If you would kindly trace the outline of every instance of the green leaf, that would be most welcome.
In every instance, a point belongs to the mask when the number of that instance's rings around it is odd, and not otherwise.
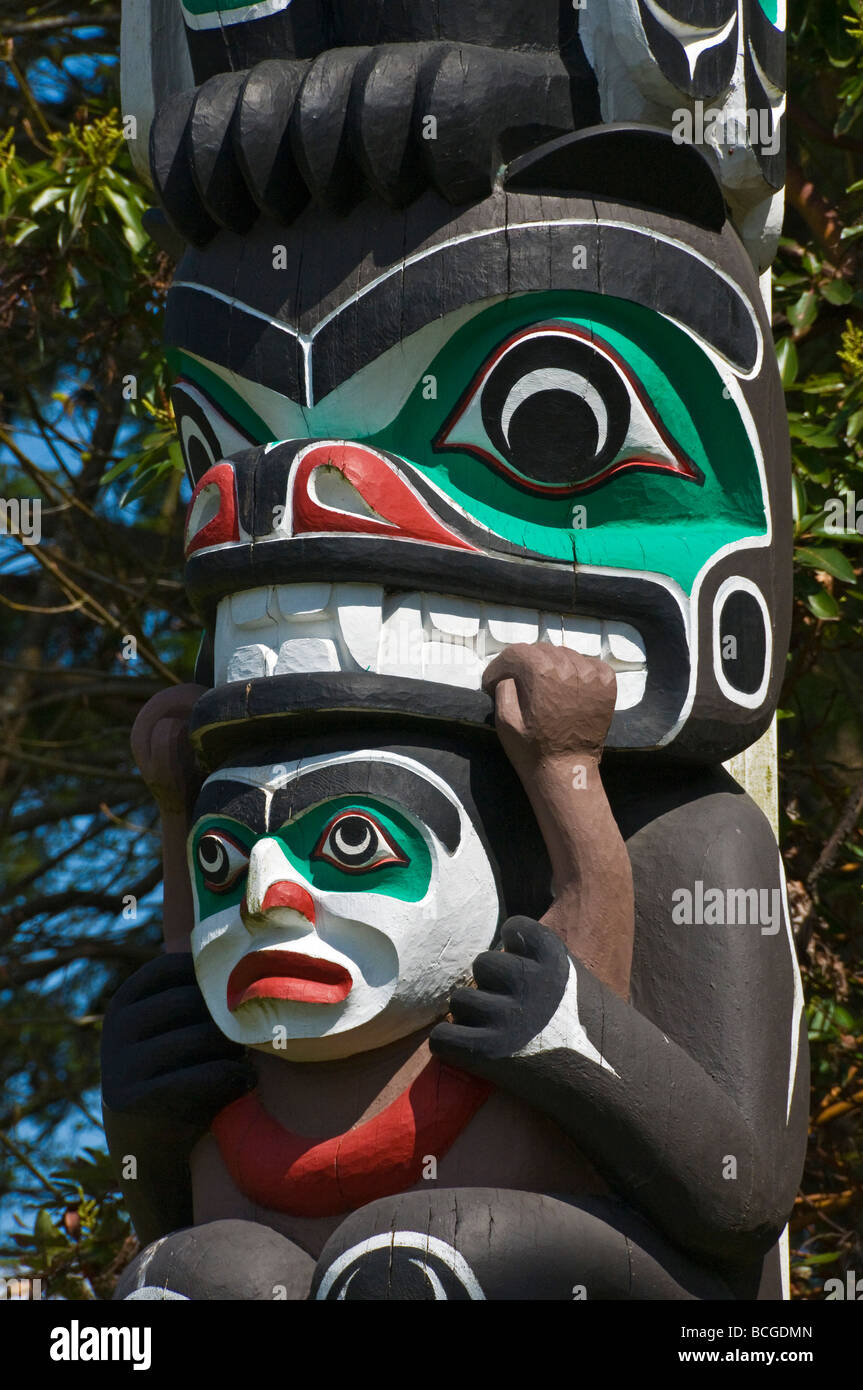
[[[811,595],[807,596],[806,602],[810,610],[816,618],[822,621],[837,621],[840,615],[839,605],[831,595],[822,589]]]
[[[794,557],[799,564],[828,573],[845,583],[856,583],[856,575],[850,562],[839,550],[830,547],[795,548]]]
[[[821,290],[822,297],[833,305],[845,305],[854,298],[854,288],[844,280],[835,279],[827,283]]]
[[[69,215],[72,225],[72,232],[77,230],[82,220],[88,197],[92,184],[92,176],[88,176],[76,184],[69,201]]]
[[[109,483],[122,475],[135,465],[135,455],[133,455],[122,459],[103,473],[99,481],[100,486]]]
[[[817,297],[811,289],[804,292],[796,302],[787,311],[787,317],[797,334],[802,334],[814,323],[817,316],[818,308]]]
[[[854,412],[849,419],[845,431],[845,437],[849,442],[855,440],[863,427],[863,408]]]
[[[131,199],[121,195],[113,188],[106,186],[104,190],[105,195],[118,213],[124,225],[124,237],[133,253],[138,254],[147,243],[148,237],[144,230],[138,213]]]
[[[806,516],[808,499],[804,482],[795,473],[792,477],[792,497],[794,518],[799,526]]]
[[[796,381],[798,370],[798,358],[796,348],[792,338],[785,338],[778,344],[776,349],[782,386],[787,389]]]
[[[55,186],[47,188],[37,195],[30,207],[30,211],[34,214],[41,211],[46,207],[65,198],[67,193],[67,189]]]
[[[39,224],[32,221],[25,221],[19,228],[15,234],[10,238],[9,245],[14,246],[19,245],[35,231],[39,230]]]

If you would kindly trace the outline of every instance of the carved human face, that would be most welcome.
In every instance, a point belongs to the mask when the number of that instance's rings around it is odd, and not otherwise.
[[[204,785],[187,847],[197,915],[192,945],[198,979],[212,1017],[229,1039],[294,1060],[325,1060],[376,1048],[419,1029],[444,1015],[453,987],[469,980],[473,958],[492,942],[499,918],[498,896],[491,865],[473,823],[453,790],[432,769],[399,754],[360,750],[275,765],[230,768],[214,773]]]

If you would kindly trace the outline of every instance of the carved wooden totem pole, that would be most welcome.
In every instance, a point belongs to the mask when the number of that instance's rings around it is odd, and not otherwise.
[[[804,1159],[808,1079],[799,985],[777,846],[768,820],[722,765],[768,729],[778,696],[790,614],[790,483],[783,399],[759,285],[781,218],[783,23],[775,0],[283,0],[124,0],[126,86],[158,198],[152,234],[183,243],[165,323],[176,421],[193,490],[186,531],[186,584],[205,628],[196,681],[151,700],[135,726],[135,756],[163,811],[166,952],[122,986],[105,1021],[104,1100],[111,1153],[138,1159],[126,1194],[144,1249],[124,1275],[117,1297],[206,1299],[744,1299],[781,1297],[782,1238]]]

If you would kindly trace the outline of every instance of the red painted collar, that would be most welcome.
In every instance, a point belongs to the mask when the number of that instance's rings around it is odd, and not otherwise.
[[[257,1205],[296,1216],[315,1217],[335,1215],[354,1210],[378,1198],[406,1190],[419,1181],[426,1156],[441,1158],[492,1092],[492,1085],[432,1059],[410,1086],[380,1113],[342,1134],[325,1139],[305,1137],[289,1131],[267,1113],[255,1091],[228,1105],[211,1125],[223,1160],[238,1189]]]

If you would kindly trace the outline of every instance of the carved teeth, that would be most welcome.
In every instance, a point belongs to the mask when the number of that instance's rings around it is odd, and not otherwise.
[[[383,589],[378,586],[358,584],[340,584],[335,586],[334,600],[342,639],[356,665],[363,670],[376,670],[382,625]]]
[[[278,658],[272,674],[297,674],[313,671],[337,671],[341,669],[338,649],[334,641],[325,637],[298,636],[282,643],[279,650]]]
[[[484,617],[490,637],[501,648],[517,643],[536,643],[539,637],[539,614],[535,611],[500,606],[484,605]]]
[[[639,632],[629,624],[482,603],[455,596],[384,591],[378,584],[309,582],[250,590],[223,600],[218,607],[215,638],[215,681],[221,683],[283,673],[366,670],[479,690],[485,666],[511,643],[545,641],[607,660],[618,676],[617,709],[630,709],[643,699],[647,676],[645,644]]]
[[[232,595],[230,600],[232,620],[235,626],[241,628],[258,628],[272,626],[276,621],[271,615],[268,608],[269,591],[265,588],[259,588]]]
[[[301,583],[303,584],[281,585],[272,591],[277,597],[279,611],[283,617],[297,619],[311,616],[326,612],[330,601],[331,587],[330,583]]]
[[[629,625],[613,622],[606,622],[604,627],[608,653],[613,662],[642,665],[646,658],[645,647],[639,633]]]
[[[598,619],[578,619],[563,615],[561,620],[563,635],[563,645],[584,655],[596,657],[601,656],[602,644],[601,624]]]
[[[251,644],[237,647],[231,655],[227,665],[226,682],[255,679],[272,674],[276,664],[276,653],[270,648],[262,644]]]

